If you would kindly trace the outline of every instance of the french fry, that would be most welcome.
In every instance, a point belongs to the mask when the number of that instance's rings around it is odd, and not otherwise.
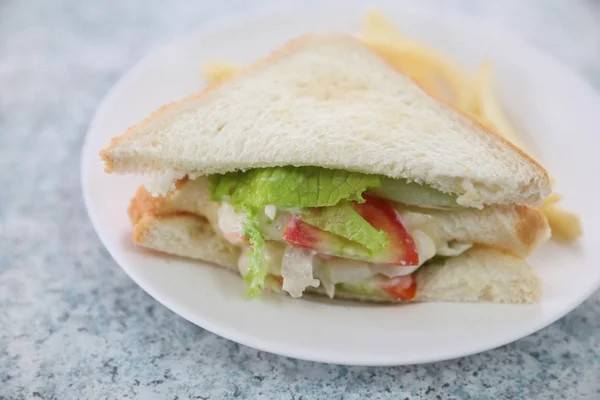
[[[562,198],[563,197],[556,193],[552,193],[543,201],[542,208],[551,206],[559,202]]]
[[[394,24],[382,13],[376,9],[369,9],[365,12],[364,19],[364,25],[362,33],[362,38],[372,39],[374,40],[381,39],[385,41],[389,41],[399,43],[404,41],[403,36]]]
[[[541,209],[548,219],[549,224],[552,231],[552,236],[559,240],[568,242],[574,240],[583,234],[580,218],[574,213],[563,208],[556,204],[553,204],[549,206],[542,206]]]
[[[220,82],[232,76],[241,70],[243,68],[240,65],[226,61],[218,61],[215,60],[206,62],[203,68],[203,75],[209,84],[212,84]]]
[[[465,89],[466,76],[454,65],[434,52],[424,52],[421,47],[409,42],[397,43],[376,39],[368,38],[363,39],[367,45],[400,71],[407,75],[432,96],[456,105],[464,103],[466,94]]]
[[[474,96],[477,100],[471,106],[476,114],[483,116],[489,122],[496,132],[500,134],[524,151],[528,151],[522,139],[516,134],[504,112],[500,104],[496,90],[493,75],[492,64],[488,61],[481,64],[475,74],[475,94]]]
[[[430,48],[424,46],[403,36],[390,20],[377,10],[369,10],[365,15],[363,32],[360,36],[365,43],[391,64],[410,77],[427,92],[434,97],[447,101],[463,110],[470,92],[466,91],[468,76],[462,69],[446,56]]]

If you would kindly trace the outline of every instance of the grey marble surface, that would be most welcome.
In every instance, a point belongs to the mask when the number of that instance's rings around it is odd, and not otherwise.
[[[499,349],[453,361],[417,366],[384,368],[346,367],[304,362],[256,351],[216,336],[180,318],[150,298],[121,271],[101,245],[88,220],[82,201],[79,179],[79,154],[89,121],[103,96],[125,70],[153,47],[189,29],[222,17],[274,6],[276,1],[245,2],[241,0],[230,2],[111,0],[100,2],[68,1],[2,0],[0,10],[0,399],[124,399],[226,399],[230,398],[339,399],[600,399],[600,296],[599,292],[564,318],[544,330]],[[517,33],[569,64],[600,88],[600,3],[596,1],[420,1],[420,7],[437,7],[437,12],[457,12],[490,20]]]

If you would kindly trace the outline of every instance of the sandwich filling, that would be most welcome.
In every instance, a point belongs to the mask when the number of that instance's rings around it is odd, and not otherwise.
[[[432,209],[453,209],[459,207],[454,196],[415,182],[353,172],[315,167],[285,167],[260,168],[209,176],[210,200],[220,203],[215,218],[218,228],[229,242],[246,248],[239,261],[239,268],[248,286],[248,293],[252,296],[259,295],[269,279],[277,280],[292,297],[300,297],[308,287],[320,287],[332,298],[338,285],[352,286],[353,291],[377,292],[383,296],[406,300],[413,299],[416,293],[415,271],[424,264],[438,257],[450,257],[459,255],[471,247],[472,243],[442,240],[435,235],[433,213],[427,213]]]

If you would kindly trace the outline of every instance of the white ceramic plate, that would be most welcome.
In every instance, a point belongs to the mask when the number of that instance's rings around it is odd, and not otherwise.
[[[314,13],[298,12],[229,23],[183,37],[155,51],[119,81],[100,107],[90,128],[82,156],[82,179],[84,196],[90,217],[102,241],[115,260],[137,284],[165,306],[192,322],[219,335],[243,344],[270,352],[302,359],[344,364],[371,365],[413,364],[454,358],[494,348],[535,332],[566,314],[593,293],[600,283],[600,221],[597,204],[599,195],[597,174],[600,170],[597,130],[600,125],[600,101],[591,88],[580,78],[556,61],[512,36],[462,19],[388,11],[404,32],[446,51],[459,62],[471,67],[481,60],[491,59],[495,62],[502,101],[518,131],[523,132],[527,143],[559,183],[559,192],[566,195],[566,205],[579,213],[584,221],[585,236],[576,246],[563,246],[551,243],[538,250],[531,260],[543,280],[544,296],[540,305],[460,304],[412,304],[396,306],[377,306],[315,299],[299,300],[267,293],[257,301],[246,298],[243,281],[233,274],[210,265],[152,254],[134,246],[130,239],[130,224],[126,214],[128,202],[141,182],[140,178],[106,175],[97,153],[109,140],[165,103],[181,98],[202,88],[201,68],[206,59],[227,59],[248,62],[266,54],[294,36],[314,30],[359,31],[361,10],[339,9]]]

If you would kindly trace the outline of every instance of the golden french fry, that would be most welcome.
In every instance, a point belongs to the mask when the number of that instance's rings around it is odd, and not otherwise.
[[[563,197],[556,193],[552,193],[545,199],[544,200],[542,205],[542,209],[553,205],[559,202],[562,198]]]
[[[363,31],[361,36],[364,43],[373,49],[383,58],[407,75],[432,96],[448,102],[462,110],[470,92],[467,88],[468,76],[459,66],[454,64],[449,58],[434,50],[404,37],[389,19],[377,10],[371,9],[366,12]]]
[[[469,94],[465,89],[468,78],[461,69],[439,53],[412,42],[404,41],[400,42],[391,40],[384,40],[380,37],[375,39],[366,37],[362,40],[383,58],[407,75],[432,96],[448,102],[462,109],[461,104],[465,103],[465,96]]]
[[[209,84],[212,84],[220,82],[232,76],[241,70],[242,66],[231,62],[225,61],[220,61],[215,60],[206,62],[203,68],[203,75]]]
[[[504,112],[500,104],[493,78],[492,64],[489,62],[484,62],[479,67],[476,73],[475,82],[476,97],[478,101],[470,106],[475,108],[475,113],[484,117],[491,125],[497,133],[503,136],[518,147],[527,152],[527,148],[521,138],[515,132]]]
[[[548,219],[549,224],[552,231],[552,236],[558,240],[567,241],[572,241],[579,237],[583,234],[580,218],[574,213],[564,209],[556,204],[555,204],[541,208]]]
[[[402,41],[402,35],[390,20],[382,13],[376,9],[370,9],[365,12],[364,19],[364,26],[362,36],[369,41],[380,39],[392,41]]]

